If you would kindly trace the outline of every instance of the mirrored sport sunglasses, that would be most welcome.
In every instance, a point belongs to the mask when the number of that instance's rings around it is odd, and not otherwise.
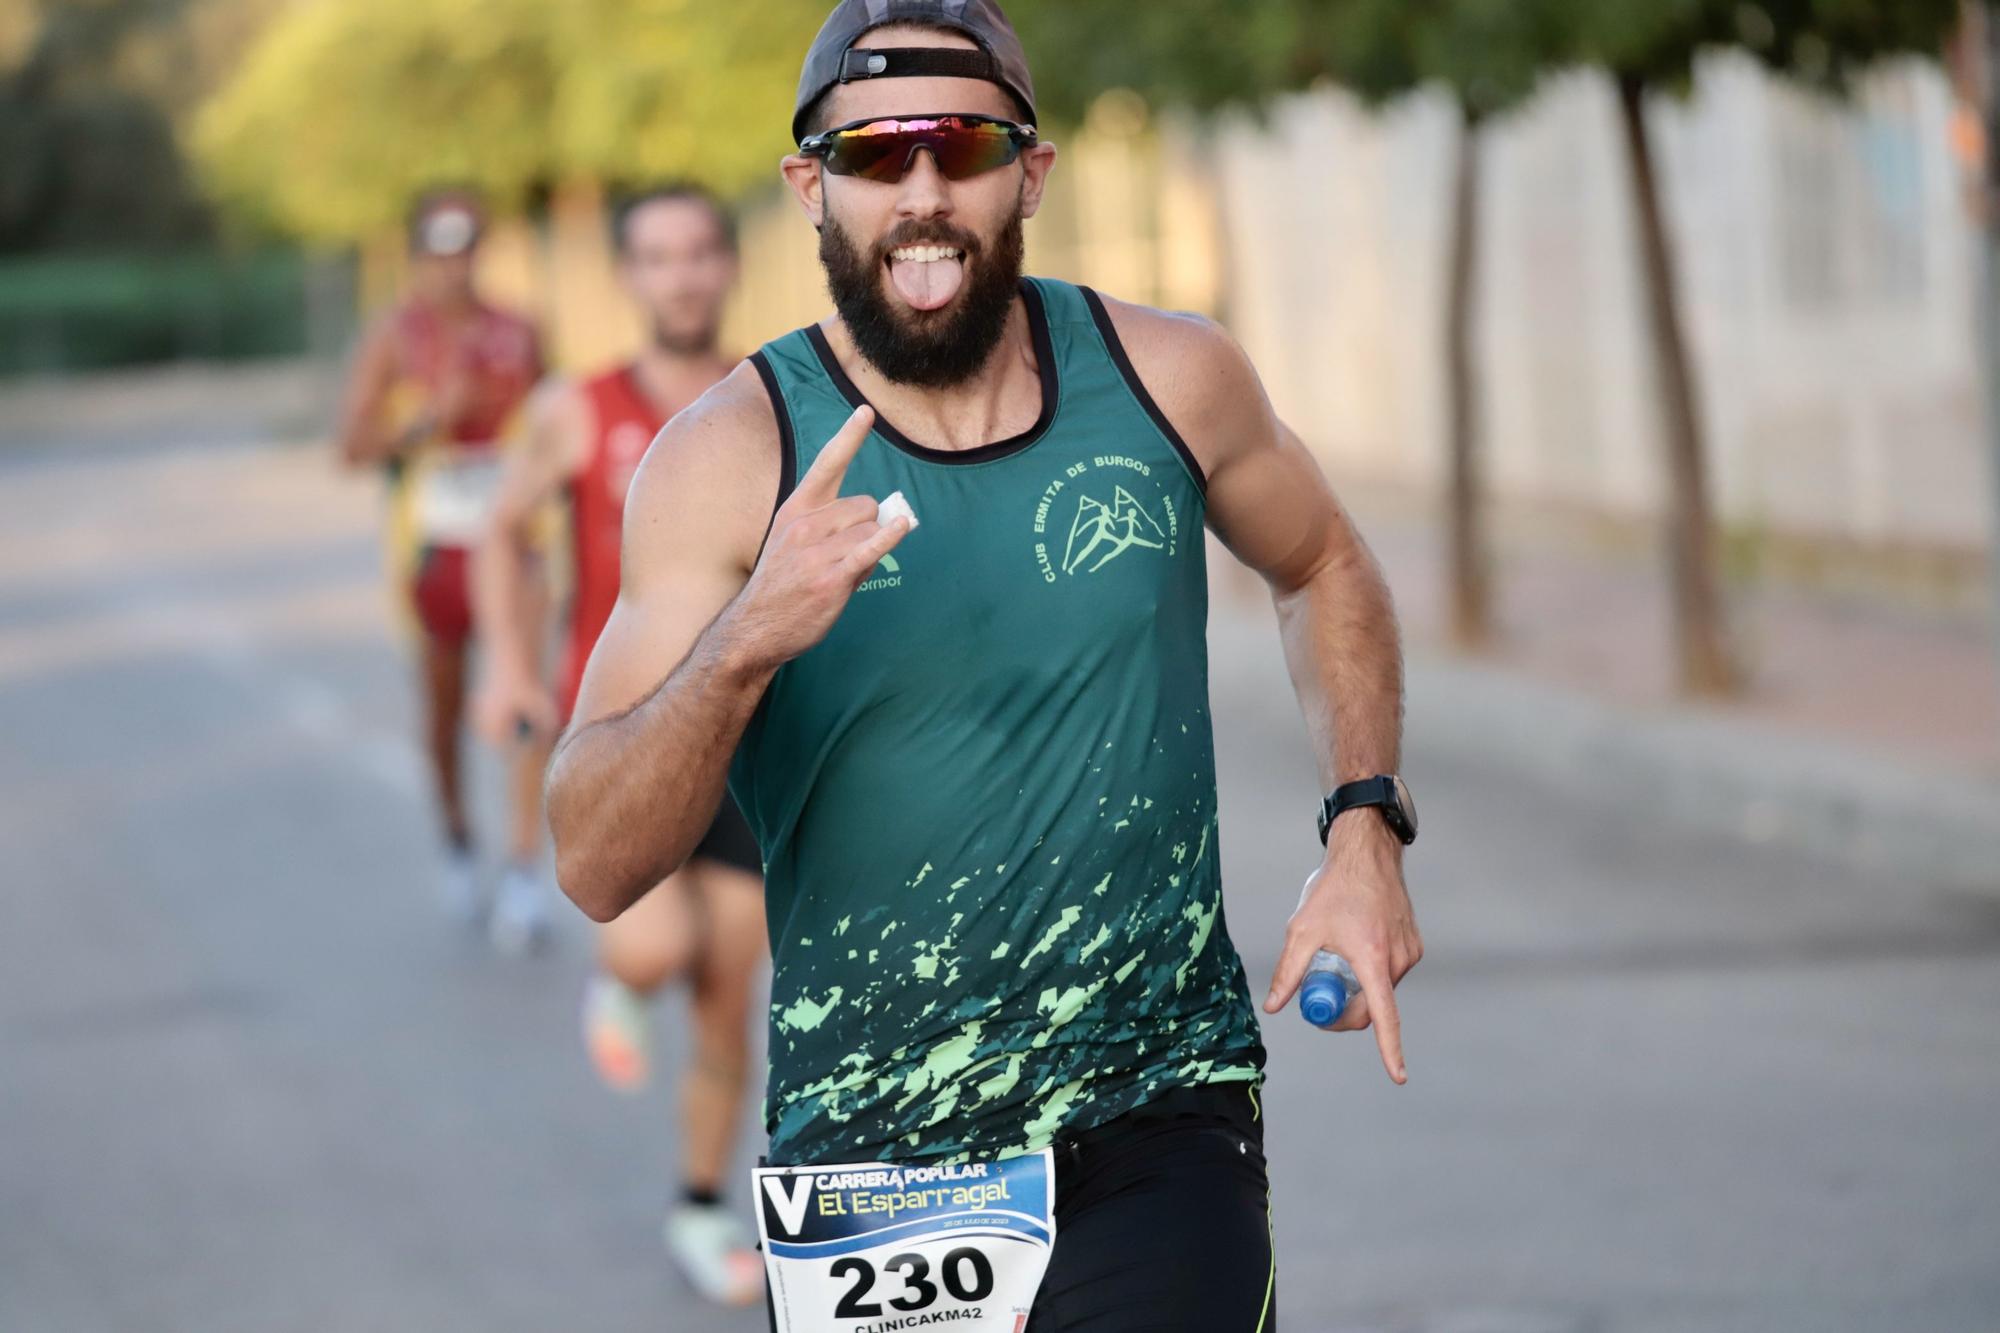
[[[884,118],[853,122],[807,137],[798,147],[802,155],[821,158],[829,172],[886,183],[899,182],[921,148],[930,151],[942,176],[957,182],[1014,162],[1022,149],[1038,142],[1036,128],[980,115],[942,114],[916,117]]]

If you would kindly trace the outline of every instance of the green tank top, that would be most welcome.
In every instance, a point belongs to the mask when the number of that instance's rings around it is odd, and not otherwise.
[[[1042,414],[1024,435],[964,452],[925,449],[881,419],[846,474],[844,493],[905,494],[921,523],[860,587],[824,641],[777,672],[740,745],[730,783],[763,848],[773,965],[766,1116],[772,1162],[789,1164],[1031,1150],[1120,1114],[1174,1086],[1260,1079],[1264,1056],[1242,966],[1223,923],[1207,674],[1203,479],[1197,464],[1137,379],[1094,292],[1033,278],[1022,285],[1042,376]],[[789,486],[863,399],[816,327],[770,342],[752,358],[778,411]]]

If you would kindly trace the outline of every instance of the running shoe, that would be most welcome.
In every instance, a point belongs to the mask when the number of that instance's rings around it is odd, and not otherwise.
[[[477,859],[468,848],[450,848],[446,852],[438,883],[438,891],[441,904],[448,917],[456,923],[469,927],[477,925],[483,915],[485,907],[480,887]]]
[[[764,1266],[749,1241],[747,1231],[725,1207],[681,1204],[668,1215],[663,1230],[666,1247],[677,1268],[701,1297],[718,1305],[742,1307],[761,1302],[764,1290]]]
[[[534,952],[547,943],[550,927],[547,891],[538,876],[531,870],[518,866],[509,866],[502,876],[495,898],[489,923],[490,936],[494,947],[504,954],[518,957]]]
[[[650,1059],[649,1011],[646,999],[613,977],[597,975],[587,985],[583,1014],[583,1034],[590,1059],[601,1080],[614,1091],[637,1092],[648,1080]]]

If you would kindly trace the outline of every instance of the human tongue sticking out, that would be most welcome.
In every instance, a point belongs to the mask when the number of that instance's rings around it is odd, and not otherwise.
[[[910,306],[923,312],[939,309],[952,302],[964,281],[963,253],[955,247],[935,245],[900,246],[890,253],[889,264],[892,281],[899,293]]]

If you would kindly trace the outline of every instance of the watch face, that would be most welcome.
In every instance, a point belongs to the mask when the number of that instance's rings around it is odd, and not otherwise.
[[[1400,775],[1392,778],[1398,803],[1402,810],[1412,837],[1417,833],[1419,823],[1417,808],[1409,788]]]

